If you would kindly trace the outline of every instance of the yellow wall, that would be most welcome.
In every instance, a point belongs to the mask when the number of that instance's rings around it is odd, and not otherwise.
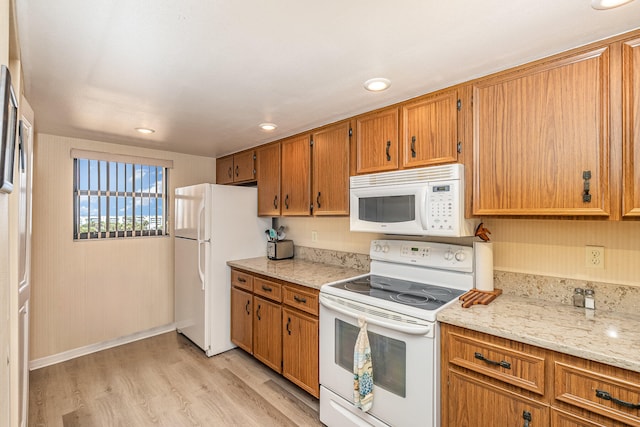
[[[491,239],[494,244],[494,267],[498,270],[544,275],[565,278],[640,286],[640,222],[573,221],[565,220],[489,219],[485,219],[484,224],[491,232]],[[368,253],[370,240],[384,236],[374,234],[349,232],[349,219],[344,218],[281,218],[279,224],[287,226],[287,238],[293,239],[296,245],[363,253]],[[605,268],[601,270],[585,267],[585,245],[605,246]],[[311,231],[317,231],[318,238],[316,242],[311,241]],[[470,239],[461,239],[461,244],[468,244]]]
[[[175,187],[205,182],[215,182],[215,159],[42,134],[37,134],[34,153],[33,233],[31,345],[30,359],[33,360],[172,323],[174,319],[173,310],[173,238],[153,237],[107,241],[73,242],[72,160],[70,156],[70,148],[76,148],[174,160],[174,167],[169,173],[170,195]]]

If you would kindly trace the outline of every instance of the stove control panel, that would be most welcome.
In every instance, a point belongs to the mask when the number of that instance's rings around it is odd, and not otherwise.
[[[417,265],[424,267],[438,268],[442,269],[469,272],[473,272],[473,248],[470,246],[429,242],[396,240],[375,240],[371,242],[370,251],[370,258],[373,260],[385,261],[395,263]]]

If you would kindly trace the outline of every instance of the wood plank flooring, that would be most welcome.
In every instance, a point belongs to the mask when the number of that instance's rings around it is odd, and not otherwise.
[[[182,335],[172,332],[92,354],[30,372],[29,426],[71,427],[162,426],[178,427],[186,426],[321,426],[318,414],[318,401],[241,350],[235,349],[210,358]]]

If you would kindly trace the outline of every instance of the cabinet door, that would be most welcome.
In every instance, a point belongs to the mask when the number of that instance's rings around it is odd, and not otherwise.
[[[458,98],[456,90],[429,97],[420,101],[405,104],[402,108],[402,132],[403,166],[408,167],[424,166],[454,162],[458,161],[457,144],[457,104]]]
[[[284,216],[310,216],[310,168],[311,164],[310,145],[310,135],[306,134],[288,139],[281,142],[281,191],[282,203],[281,214]]]
[[[288,379],[315,397],[319,397],[318,338],[318,319],[287,308],[283,306],[283,375]]]
[[[552,407],[551,410],[551,427],[616,427],[623,426],[623,424],[618,423],[608,420],[604,423],[597,422],[592,419],[590,420],[578,415],[562,411]],[[589,418],[593,418],[593,414],[588,414]]]
[[[253,305],[251,293],[232,287],[231,290],[231,341],[244,350],[251,353],[253,349],[252,344],[253,337],[252,333]]]
[[[225,157],[216,159],[216,184],[228,184],[233,182],[234,175],[233,170],[233,156],[229,156]]]
[[[312,202],[314,207],[313,211],[314,215],[349,215],[349,145],[350,139],[349,134],[350,127],[348,122],[327,128],[313,134],[313,192],[314,198]]]
[[[473,96],[474,134],[474,215],[609,215],[610,206],[609,199],[609,49],[606,47],[519,70],[507,75],[475,84]],[[589,188],[589,195],[585,194],[585,187]]]
[[[443,420],[443,426],[455,427],[464,426],[490,427],[503,426],[522,426],[529,425],[539,427],[549,426],[549,409],[546,405],[485,383],[477,379],[458,372],[449,371],[448,400],[442,404],[448,405],[448,420]],[[528,418],[530,422],[526,424]]]
[[[280,194],[280,143],[265,146],[256,151],[257,184],[258,190],[258,216],[279,216],[281,203]]]
[[[640,96],[640,37],[623,43],[623,76],[624,102],[623,106],[624,134],[623,183],[624,187],[623,204],[623,216],[640,216]]]
[[[355,174],[362,174],[394,170],[398,168],[399,164],[398,157],[399,123],[398,113],[399,109],[394,107],[374,113],[361,116],[355,119],[355,151],[356,163]]]
[[[234,169],[234,182],[240,182],[251,181],[255,180],[255,174],[256,172],[254,164],[255,158],[255,151],[253,150],[233,155]]]
[[[261,297],[254,296],[253,304],[254,308],[253,350],[253,356],[278,373],[282,373],[282,333],[281,308],[280,304],[271,302]]]

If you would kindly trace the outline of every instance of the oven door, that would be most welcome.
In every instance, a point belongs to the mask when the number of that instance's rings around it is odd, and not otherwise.
[[[376,187],[354,188],[350,189],[350,231],[375,232],[389,234],[416,235],[424,235],[427,230],[427,214],[426,199],[428,186],[425,182],[416,184],[400,184]]]
[[[320,293],[320,382],[322,387],[320,405],[320,420],[327,425],[351,425],[356,426],[381,425],[433,427],[438,425],[439,403],[438,399],[437,344],[436,324],[365,305],[338,297]],[[358,317],[365,317],[371,347],[374,383],[372,408],[367,414],[353,405],[353,367],[354,347],[359,330]]]

